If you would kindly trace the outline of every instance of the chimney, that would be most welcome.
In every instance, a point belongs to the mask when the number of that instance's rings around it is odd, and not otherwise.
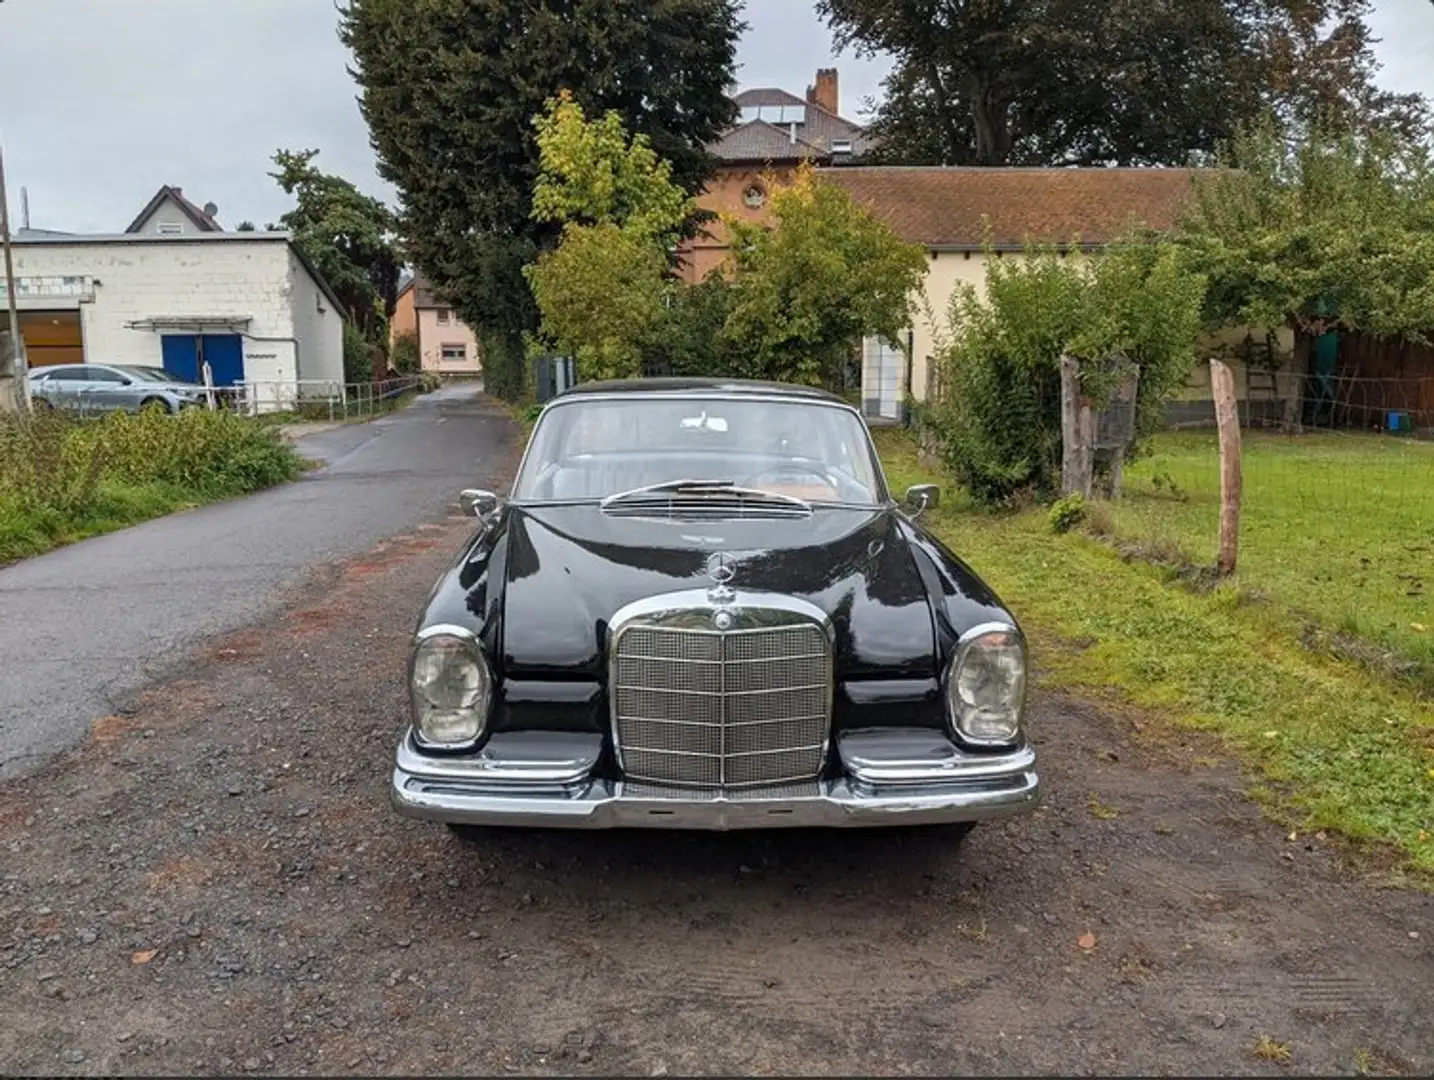
[[[840,115],[839,77],[837,68],[824,68],[817,71],[815,85],[808,88],[806,96],[807,101],[834,115]]]

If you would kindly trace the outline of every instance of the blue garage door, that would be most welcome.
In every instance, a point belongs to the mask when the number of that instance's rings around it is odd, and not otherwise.
[[[163,335],[162,340],[163,367],[168,371],[185,380],[202,383],[201,360],[208,360],[214,384],[219,387],[231,386],[244,379],[242,338],[238,335]]]

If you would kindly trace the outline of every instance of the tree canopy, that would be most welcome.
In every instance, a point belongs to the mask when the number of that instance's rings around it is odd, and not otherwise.
[[[313,163],[317,150],[292,151],[280,150],[272,157],[278,171],[270,174],[287,193],[296,197],[298,206],[281,217],[280,224],[294,233],[294,243],[328,282],[343,303],[352,322],[370,343],[383,339],[388,319],[394,310],[402,264],[396,245],[394,213],[382,202],[359,191],[350,181],[321,172]]]
[[[845,188],[819,182],[810,166],[803,166],[790,184],[776,186],[770,197],[771,227],[732,219],[733,304],[724,329],[749,376],[820,385],[839,386],[841,370],[853,360],[864,336],[878,336],[895,343],[909,323],[911,299],[928,269],[925,248],[902,241],[887,224],[854,202]]]
[[[539,315],[522,270],[539,252],[556,246],[562,227],[530,214],[541,161],[533,118],[563,88],[596,114],[616,110],[629,130],[646,135],[657,155],[670,162],[673,180],[685,191],[697,191],[710,169],[704,149],[735,117],[726,89],[733,80],[736,42],[742,28],[734,0],[525,0],[348,0],[341,10],[341,37],[354,54],[354,70],[382,175],[398,187],[403,207],[403,230],[413,260],[483,339],[485,369],[491,389],[513,396],[522,390],[522,335],[536,329]]]
[[[1066,353],[1082,361],[1082,390],[1103,402],[1125,363],[1139,365],[1134,449],[1159,426],[1164,402],[1184,383],[1195,359],[1205,282],[1179,247],[1131,236],[1086,257],[1069,257],[1051,247],[1030,247],[1021,258],[996,258],[988,252],[984,295],[968,284],[956,289],[948,313],[948,339],[938,351],[939,388],[925,415],[947,464],[978,501],[1000,503],[1025,490],[1050,493],[1057,487],[1061,463],[1060,360]]]
[[[906,164],[993,165],[1185,164],[1192,154],[1210,153],[1242,123],[1270,110],[1288,119],[1331,115],[1347,125],[1390,126],[1410,133],[1427,123],[1427,105],[1420,96],[1382,93],[1372,81],[1378,68],[1366,19],[1371,0],[1185,0],[1153,3],[1074,0],[818,0],[817,7],[835,33],[839,45],[865,53],[888,52],[897,59],[872,125],[883,145],[876,158]]]
[[[535,219],[560,225],[564,229],[557,249],[544,253],[525,271],[541,312],[541,332],[558,350],[575,355],[583,378],[633,377],[642,373],[643,362],[676,284],[669,272],[668,251],[694,207],[693,199],[672,179],[672,164],[656,154],[647,135],[628,136],[620,115],[611,110],[592,121],[566,91],[535,119],[541,163],[531,210]]]
[[[1434,335],[1434,160],[1427,145],[1383,132],[1364,133],[1333,130],[1323,126],[1289,127],[1268,123],[1244,131],[1228,146],[1222,161],[1228,168],[1199,182],[1193,205],[1182,224],[1183,242],[1211,281],[1205,312],[1209,324],[1293,329],[1314,335],[1334,326],[1382,337],[1427,341]]]

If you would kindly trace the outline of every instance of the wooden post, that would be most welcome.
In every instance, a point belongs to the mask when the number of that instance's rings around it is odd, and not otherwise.
[[[1242,491],[1241,442],[1234,376],[1232,369],[1220,360],[1210,359],[1211,379],[1219,437],[1221,505],[1219,525],[1219,550],[1216,568],[1221,576],[1233,574],[1236,568]]]
[[[1094,417],[1088,401],[1082,398],[1080,391],[1079,362],[1073,357],[1065,354],[1060,361],[1062,428],[1062,494],[1081,493],[1087,497],[1091,495],[1093,471]]]

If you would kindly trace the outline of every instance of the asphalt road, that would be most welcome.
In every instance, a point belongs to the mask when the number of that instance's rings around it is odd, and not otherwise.
[[[183,513],[87,541],[0,570],[0,779],[27,772],[47,756],[82,739],[96,719],[121,708],[144,685],[182,671],[204,639],[260,620],[279,608],[288,592],[319,566],[372,548],[376,542],[449,512],[459,491],[509,453],[516,432],[510,420],[471,386],[457,386],[419,398],[405,410],[371,422],[324,431],[299,440],[300,450],[326,464],[291,484],[252,496]]]

